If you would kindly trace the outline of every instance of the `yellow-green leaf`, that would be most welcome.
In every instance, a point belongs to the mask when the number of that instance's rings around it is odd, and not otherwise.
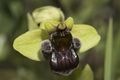
[[[81,73],[81,74],[78,80],[94,80],[94,76],[92,71],[89,65],[87,64]]]
[[[15,40],[13,44],[14,49],[15,49],[23,55],[33,60],[40,61],[40,56],[41,58],[40,54],[42,54],[40,52],[42,39],[43,40],[48,38],[47,34],[48,35],[46,32],[40,29],[34,29],[36,30],[32,30],[27,32],[23,34],[17,38]]]
[[[84,52],[93,47],[97,45],[100,40],[100,37],[96,30],[96,29],[89,25],[81,24],[76,24],[78,25],[74,25],[71,31],[71,32],[73,36],[74,37],[79,39],[81,43],[80,53]]]

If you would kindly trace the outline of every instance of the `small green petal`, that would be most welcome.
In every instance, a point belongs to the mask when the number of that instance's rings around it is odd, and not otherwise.
[[[91,27],[93,26],[81,24],[76,24],[78,25],[74,25],[71,31],[71,32],[73,36],[74,37],[79,39],[81,43],[80,53],[84,52],[93,47],[97,45],[100,40],[100,36],[99,35],[95,29],[96,28]]]
[[[51,6],[48,6],[44,7],[38,8],[33,11],[33,17],[35,20],[35,22],[39,23],[43,22],[47,22],[51,20],[61,21],[64,20],[64,15],[62,11],[58,8]]]
[[[70,29],[72,29],[73,25],[74,25],[74,21],[72,17],[70,17],[66,20],[65,21],[66,26]]]
[[[40,29],[34,29],[36,30],[32,30],[27,32],[23,34],[17,38],[15,40],[13,44],[14,49],[21,53],[23,55],[33,60],[40,61],[41,59],[40,52],[39,52],[41,48],[41,45],[40,47],[42,40],[43,40],[48,38],[47,34],[48,36],[48,34],[42,30]]]
[[[30,13],[27,14],[28,22],[28,29],[31,30],[39,28],[38,27],[36,22],[35,24],[35,20],[34,22],[33,18]]]
[[[46,29],[48,33],[50,33],[56,30],[56,28],[60,22],[56,21],[48,21],[50,22],[45,22],[44,25],[45,25],[45,29]]]

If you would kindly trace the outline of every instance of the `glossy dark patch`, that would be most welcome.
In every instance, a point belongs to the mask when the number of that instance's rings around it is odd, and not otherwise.
[[[59,29],[55,30],[57,31],[50,34],[50,38],[49,40],[44,42],[42,45],[42,51],[45,57],[48,56],[49,56],[49,62],[51,69],[52,70],[57,73],[64,74],[69,74],[72,70],[78,66],[79,62],[79,58],[77,54],[78,49],[79,51],[80,46],[80,42],[77,38],[73,38],[69,30],[69,29],[66,28],[62,30]]]
[[[73,49],[69,50],[68,50],[64,52],[56,52],[52,53],[51,59],[50,62],[51,69],[58,73],[69,74],[70,71],[71,73],[71,69],[72,70],[77,67],[77,66],[79,63],[79,59],[77,55],[76,54]]]

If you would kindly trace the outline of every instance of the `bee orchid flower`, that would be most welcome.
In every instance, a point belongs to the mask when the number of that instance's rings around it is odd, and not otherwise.
[[[43,56],[46,58],[48,58],[51,69],[56,72],[62,74],[67,74],[71,72],[72,72],[72,70],[78,66],[79,62],[79,54],[81,54],[93,47],[97,45],[100,40],[100,37],[95,28],[89,25],[85,24],[74,24],[74,21],[72,17],[67,18],[69,19],[64,20],[63,13],[59,10],[55,8],[52,8],[54,11],[54,12],[50,10],[51,11],[47,11],[44,6],[44,10],[43,8],[38,9],[33,12],[33,16],[32,17],[29,13],[28,16],[28,24],[29,30],[15,39],[13,45],[14,49],[16,50],[23,55],[33,60],[39,61],[43,60]],[[56,17],[51,14],[52,13],[60,16]],[[56,13],[59,12],[60,14]],[[51,7],[49,8],[51,9]],[[48,7],[47,8],[48,10]],[[44,11],[41,11],[42,10]],[[48,16],[45,16],[46,15]]]

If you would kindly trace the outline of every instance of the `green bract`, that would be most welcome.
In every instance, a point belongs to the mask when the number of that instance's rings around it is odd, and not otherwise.
[[[84,52],[98,44],[98,43],[100,39],[100,37],[96,30],[91,26],[90,25],[80,24],[74,24],[74,22],[72,18],[71,17],[66,20],[67,21],[62,22],[58,20],[52,19],[48,21],[44,21],[44,18],[42,23],[42,20],[39,29],[35,20],[38,20],[39,23],[39,18],[34,16],[35,19],[31,18],[33,17],[29,15],[31,14],[28,14],[28,18],[30,30],[23,34],[17,38],[15,40],[13,44],[14,49],[15,49],[23,55],[33,60],[40,61],[42,56],[41,55],[41,45],[42,41],[49,38],[49,34],[54,31],[55,31],[57,25],[59,24],[63,24],[67,26],[71,31],[71,33],[74,38],[78,38],[79,39],[81,43],[81,47],[79,53],[80,53]],[[41,14],[37,13],[35,13],[39,15]],[[40,10],[42,9],[38,9],[38,11]],[[46,15],[47,14],[45,10]],[[36,9],[35,11],[37,11]],[[43,13],[42,15],[44,15]],[[33,29],[32,27],[33,25]],[[57,16],[57,13],[56,14]],[[61,27],[62,29],[62,26]]]

